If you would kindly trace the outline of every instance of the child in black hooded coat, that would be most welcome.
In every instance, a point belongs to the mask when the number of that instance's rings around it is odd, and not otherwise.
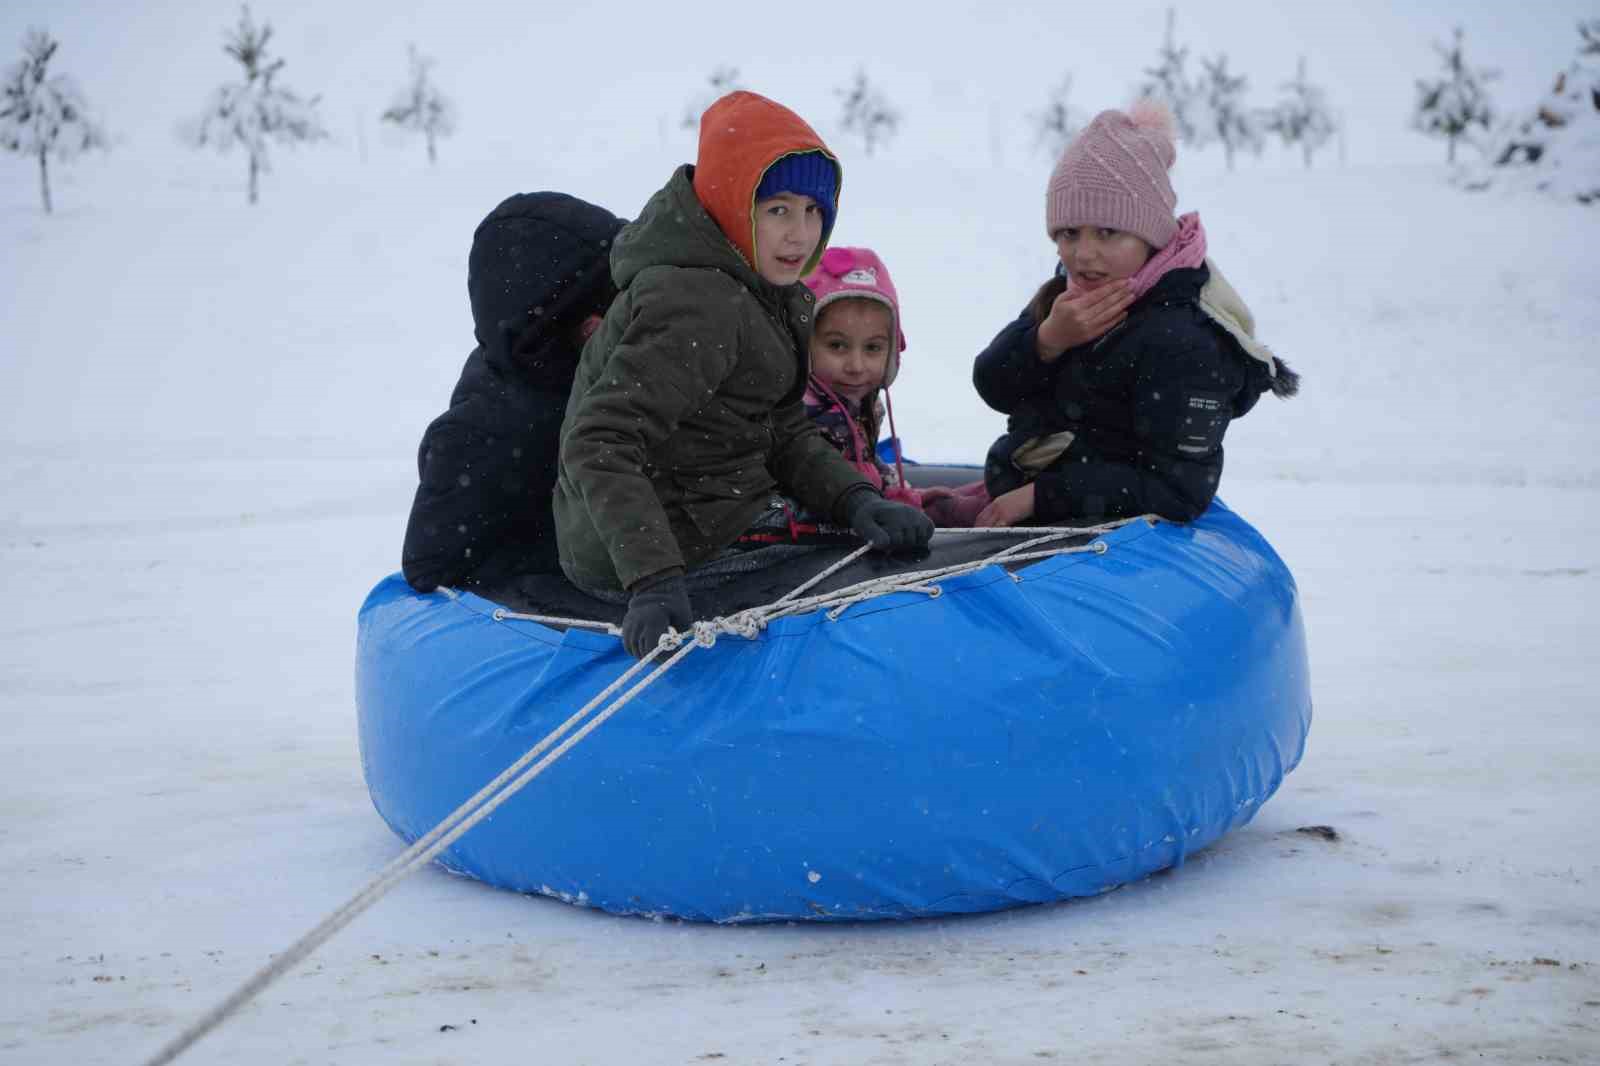
[[[402,557],[404,577],[415,590],[494,585],[523,574],[560,574],[550,497],[557,476],[560,430],[582,347],[616,294],[609,275],[609,246],[624,222],[603,209],[562,193],[542,192],[511,196],[486,217],[475,232],[469,259],[468,286],[477,342],[452,393],[449,408],[428,426],[418,451],[419,483],[406,531]]]

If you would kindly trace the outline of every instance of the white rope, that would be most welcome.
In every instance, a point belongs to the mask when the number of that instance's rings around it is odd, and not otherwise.
[[[603,631],[617,636],[621,636],[621,628],[615,624],[596,620],[573,619],[557,616],[550,616],[516,612],[498,607],[491,615],[496,622],[511,619],[537,622],[551,627],[559,626],[575,628],[589,628]]]
[[[621,628],[615,624],[596,620],[575,619],[510,611],[504,608],[497,608],[491,616],[497,621],[509,619],[538,622],[544,625],[589,628],[604,631],[617,636],[621,635]],[[781,604],[851,564],[871,549],[871,545],[863,545],[816,575],[776,602]]]
[[[775,611],[765,616],[767,621],[783,615],[828,608],[827,617],[835,622],[851,605],[898,591],[921,591],[936,599],[943,592],[934,582],[978,571],[997,562],[1018,562],[1074,554],[1104,554],[1108,547],[1101,540],[1084,546],[1065,546],[1037,552],[1019,553],[1014,548],[977,560],[924,571],[906,572],[867,580],[845,588],[792,603],[782,611]],[[1055,538],[1038,538],[1016,547],[1021,547]]]
[[[434,858],[529,783],[586,736],[699,645],[691,642],[590,720],[535,765],[527,765],[571,727],[668,648],[665,641],[535,745],[525,755],[387,865],[363,889],[261,969],[235,991],[147,1061],[147,1066],[165,1066],[383,897],[399,881]]]
[[[871,544],[864,544],[841,559],[800,585],[773,604],[774,608],[793,600],[802,593],[851,564],[871,550]]]
[[[146,1061],[146,1066],[166,1066],[387,894],[400,880],[427,864],[513,796],[696,648],[713,646],[718,636],[726,634],[754,640],[772,619],[827,606],[832,621],[855,603],[897,591],[917,591],[936,599],[943,592],[933,581],[975,571],[999,561],[1014,562],[1066,554],[1107,551],[1104,542],[1025,553],[1020,550],[1066,536],[1094,535],[1126,525],[1128,520],[1091,527],[1038,529],[940,530],[944,533],[1017,533],[1042,534],[980,560],[918,572],[907,572],[870,579],[832,592],[801,599],[799,595],[854,562],[870,549],[870,544],[855,550],[770,605],[694,623],[688,634],[669,629],[651,652],[630,667],[475,794],[384,867],[364,887]],[[495,621],[514,618],[620,632],[609,623],[538,616],[496,609]],[[588,715],[665,653],[673,654],[597,714]],[[440,589],[455,599],[454,590]]]
[[[941,537],[948,536],[1019,535],[1034,534],[1050,538],[1069,535],[1089,535],[1113,531],[1140,520],[1153,523],[1159,520],[1156,515],[1144,515],[1138,517],[1117,519],[1103,523],[1084,526],[1049,527],[1039,526],[985,527],[939,527],[936,531]]]

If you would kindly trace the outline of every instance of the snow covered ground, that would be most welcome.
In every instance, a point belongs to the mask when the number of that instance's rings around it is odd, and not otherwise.
[[[1216,256],[1256,311],[1263,336],[1306,376],[1301,398],[1263,403],[1231,432],[1223,496],[1272,540],[1300,579],[1317,713],[1305,762],[1251,825],[1174,871],[1093,900],[974,918],[853,927],[710,928],[609,917],[424,871],[191,1053],[193,1062],[952,1063],[1592,1062],[1600,1058],[1600,863],[1593,849],[1600,633],[1600,305],[1594,259],[1600,212],[1538,200],[1459,194],[1432,168],[1179,172],[1183,206],[1202,210]],[[396,567],[420,430],[443,404],[470,341],[463,266],[472,225],[515,185],[449,158],[433,173],[334,165],[286,155],[254,211],[243,206],[238,159],[174,172],[135,156],[66,174],[52,219],[38,215],[26,166],[0,178],[0,582],[10,606],[0,640],[0,1063],[137,1062],[322,917],[401,848],[370,808],[357,761],[351,679],[355,611],[369,587]],[[1044,164],[993,166],[911,154],[851,167],[838,239],[877,246],[896,274],[910,342],[895,409],[914,456],[975,462],[1000,426],[967,385],[971,356],[1022,303],[1050,262],[1037,211]],[[571,164],[541,178],[630,214],[664,178],[678,150],[659,146],[584,174]]]

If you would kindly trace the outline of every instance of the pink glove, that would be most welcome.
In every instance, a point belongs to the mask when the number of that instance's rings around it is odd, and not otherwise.
[[[989,503],[990,499],[982,481],[978,481],[955,488],[938,487],[923,489],[923,511],[934,521],[936,526],[944,528],[971,528],[977,516]]]

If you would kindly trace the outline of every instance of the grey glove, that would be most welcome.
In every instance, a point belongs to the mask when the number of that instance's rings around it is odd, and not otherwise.
[[[882,551],[900,551],[924,548],[929,542],[935,530],[934,522],[920,510],[908,505],[887,500],[871,489],[857,488],[847,496],[842,506],[846,523],[876,549]]]
[[[635,586],[622,626],[625,649],[636,658],[643,658],[655,649],[669,627],[684,633],[691,628],[693,617],[685,580],[681,574],[674,573],[664,577],[647,578]]]

